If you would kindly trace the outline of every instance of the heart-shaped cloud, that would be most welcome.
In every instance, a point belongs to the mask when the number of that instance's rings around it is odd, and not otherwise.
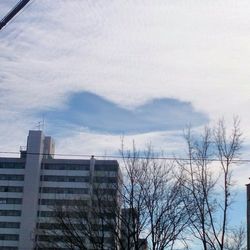
[[[62,127],[68,125],[80,126],[90,129],[88,130],[116,134],[135,134],[156,131],[176,130],[185,128],[185,125],[192,124],[192,126],[197,126],[205,123],[208,121],[208,117],[203,113],[195,111],[190,102],[185,102],[170,98],[155,99],[140,106],[132,110],[121,107],[114,103],[104,98],[89,92],[81,92],[72,94],[69,99],[68,103],[62,110],[54,110],[46,112],[46,118],[47,122],[55,127],[57,126]]]

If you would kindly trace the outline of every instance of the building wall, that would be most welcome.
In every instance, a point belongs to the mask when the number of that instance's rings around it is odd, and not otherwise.
[[[247,187],[247,250],[250,250],[250,184],[248,184]]]
[[[53,222],[53,217],[50,218],[53,207],[55,201],[65,203],[79,199],[85,199],[89,201],[94,192],[93,188],[97,185],[104,189],[110,186],[110,183],[115,182],[120,178],[120,171],[117,161],[105,160],[95,160],[93,157],[89,160],[53,159],[54,149],[54,144],[52,139],[43,135],[42,131],[30,131],[27,142],[27,151],[23,158],[0,158],[0,250],[32,250],[40,238],[35,236],[41,232],[40,227],[44,223]]]
[[[74,201],[81,200],[88,202],[88,207],[91,208],[92,197],[96,186],[100,190],[104,190],[108,188],[114,188],[113,183],[117,182],[119,168],[116,161],[106,161],[94,160],[93,158],[89,160],[44,160],[42,164],[42,170],[40,188],[40,204],[39,209],[40,213],[39,223],[39,227],[43,228],[45,224],[53,224],[56,222],[51,218],[47,217],[54,208],[53,205],[56,201],[67,206],[70,204],[74,205]],[[44,236],[39,237],[40,241],[44,241]],[[105,237],[109,237],[108,232]]]

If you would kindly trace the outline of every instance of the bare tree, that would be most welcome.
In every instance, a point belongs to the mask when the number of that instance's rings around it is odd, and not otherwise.
[[[225,243],[229,233],[228,216],[229,208],[232,203],[232,187],[233,183],[232,178],[232,168],[239,155],[242,142],[241,137],[241,133],[239,127],[239,120],[235,118],[231,132],[227,136],[227,130],[223,120],[220,120],[215,128],[211,129],[206,127],[203,134],[199,136],[191,133],[189,128],[185,134],[185,138],[187,143],[187,160],[177,161],[182,170],[183,198],[185,205],[191,224],[190,229],[195,238],[199,239],[202,243],[203,249],[208,250],[226,249]]]
[[[246,231],[244,226],[242,225],[237,228],[234,228],[230,230],[229,237],[228,236],[225,242],[225,249],[228,250],[247,250],[246,243]]]
[[[53,240],[47,243],[54,247],[65,247],[71,249],[97,249],[142,250],[147,245],[148,249],[158,250],[169,249],[173,249],[176,242],[182,239],[184,230],[189,222],[189,218],[186,213],[185,209],[185,204],[182,199],[182,184],[173,171],[174,165],[167,163],[163,160],[158,159],[150,146],[143,152],[136,149],[134,144],[132,150],[127,150],[121,149],[122,160],[121,167],[122,175],[118,175],[115,183],[106,183],[104,188],[102,180],[98,183],[96,178],[108,178],[108,176],[98,176],[94,177],[91,196],[88,200],[78,199],[75,203],[65,204],[55,204],[52,209],[54,213],[53,222],[55,228],[44,229],[43,234],[47,236]],[[107,234],[109,237],[110,242],[107,242]]]
[[[173,169],[173,165],[169,163],[167,164],[165,160],[158,158],[150,146],[143,152],[137,151],[134,144],[133,149],[126,151],[122,148],[122,153],[125,171],[125,176],[126,180],[123,192],[123,206],[136,211],[137,218],[130,218],[133,222],[134,227],[131,232],[132,240],[128,239],[127,242],[132,242],[136,245],[134,249],[140,249],[140,239],[143,238],[147,239],[150,249],[156,250],[165,249],[172,249],[176,241],[180,240],[181,236],[188,222],[181,194],[181,183],[175,176]]]

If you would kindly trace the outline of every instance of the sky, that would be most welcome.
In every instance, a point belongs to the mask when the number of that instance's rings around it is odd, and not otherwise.
[[[120,147],[122,136],[129,146],[133,140],[142,148],[150,142],[157,151],[164,150],[168,154],[181,153],[183,146],[183,130],[188,124],[198,130],[206,124],[212,124],[223,117],[228,125],[236,114],[240,118],[244,141],[242,158],[250,159],[250,117],[249,113],[250,101],[250,2],[245,0],[153,0],[56,0],[31,0],[30,4],[8,25],[0,33],[0,121],[0,151],[18,151],[20,146],[25,145],[28,129],[38,129],[38,122],[45,121],[44,132],[56,139],[56,153],[65,153],[95,155],[115,155]],[[242,201],[249,174],[247,163],[235,168],[236,186]],[[18,1],[14,0],[0,0],[0,17],[4,16]],[[238,201],[237,216],[244,220],[246,205]]]

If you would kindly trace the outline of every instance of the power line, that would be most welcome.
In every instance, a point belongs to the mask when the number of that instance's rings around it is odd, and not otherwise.
[[[24,10],[25,6],[27,7],[31,5],[33,2],[33,0],[21,0],[0,20],[0,30],[5,28],[8,23],[10,23],[16,19]]]
[[[144,159],[167,160],[171,161],[172,160],[187,161],[191,160],[189,158],[181,157],[169,157],[171,156],[166,157],[162,156],[163,157],[153,156],[142,156],[138,155],[134,156],[133,154],[131,155],[123,155],[125,156],[119,155],[103,155],[83,154],[67,154],[59,153],[49,154],[43,153],[29,152],[25,152],[25,154],[30,155],[41,155],[46,156],[50,155],[52,156],[71,157],[86,157],[90,158],[93,156],[97,158],[102,158],[121,159],[133,158],[140,159]],[[216,158],[201,158],[196,160],[204,160],[216,162],[221,162],[221,160]],[[11,154],[15,155],[20,154],[20,152],[12,151],[0,151],[0,154]],[[250,162],[250,159],[234,159],[233,162],[244,163],[246,163]]]

